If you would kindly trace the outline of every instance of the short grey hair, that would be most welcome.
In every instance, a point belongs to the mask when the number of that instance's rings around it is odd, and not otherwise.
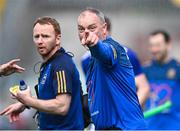
[[[105,23],[105,15],[99,10],[91,7],[87,7],[86,9],[82,11],[80,15],[85,12],[87,11],[93,13],[97,15],[102,23]]]

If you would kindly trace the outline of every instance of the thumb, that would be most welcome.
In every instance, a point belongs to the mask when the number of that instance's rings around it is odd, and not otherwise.
[[[81,43],[84,47],[85,43],[85,38],[83,37],[81,41]]]

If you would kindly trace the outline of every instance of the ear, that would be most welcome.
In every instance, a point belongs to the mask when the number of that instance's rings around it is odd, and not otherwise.
[[[61,39],[61,34],[60,34],[56,36],[56,45],[60,45]]]
[[[168,42],[170,43],[167,43],[167,46],[169,52],[172,48],[172,43]]]
[[[107,25],[108,24],[104,23],[102,29],[103,27],[103,35],[106,35],[107,29]]]

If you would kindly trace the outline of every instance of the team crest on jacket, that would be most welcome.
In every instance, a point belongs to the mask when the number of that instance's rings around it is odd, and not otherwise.
[[[167,72],[167,78],[172,79],[174,78],[176,74],[176,70],[174,68],[170,68]]]
[[[44,85],[46,81],[47,77],[47,74],[45,74],[42,79],[41,84]]]

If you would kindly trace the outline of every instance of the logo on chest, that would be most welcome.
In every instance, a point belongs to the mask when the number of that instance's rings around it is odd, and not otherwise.
[[[44,85],[50,73],[51,65],[49,64],[46,69],[44,68],[42,68],[41,73],[42,76],[40,82],[41,85]],[[43,70],[44,70],[44,71],[43,72]]]
[[[47,78],[47,74],[44,74],[43,78],[42,76],[41,84],[44,85],[45,83]]]
[[[168,70],[166,76],[168,77],[166,78],[173,79],[174,78],[176,74],[176,70],[172,68]]]

